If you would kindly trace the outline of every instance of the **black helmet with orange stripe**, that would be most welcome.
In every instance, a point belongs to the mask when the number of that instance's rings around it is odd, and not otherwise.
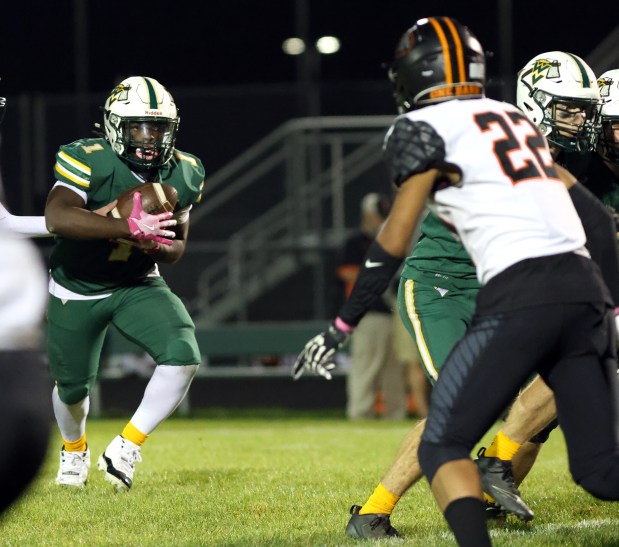
[[[401,113],[431,104],[453,99],[479,98],[484,96],[485,74],[485,56],[482,46],[469,29],[454,19],[442,16],[420,19],[403,34],[396,48],[394,61],[389,70],[389,77],[394,86],[394,95],[398,108]]]

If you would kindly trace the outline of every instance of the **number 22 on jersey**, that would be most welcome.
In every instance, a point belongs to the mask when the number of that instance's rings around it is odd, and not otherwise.
[[[535,125],[530,122],[524,115],[518,112],[485,112],[474,116],[475,121],[481,131],[490,137],[494,144],[494,153],[504,173],[514,184],[533,179],[550,179],[559,180],[546,140]]]

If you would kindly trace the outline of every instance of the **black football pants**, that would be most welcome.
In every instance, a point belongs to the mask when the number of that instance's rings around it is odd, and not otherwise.
[[[566,439],[571,472],[575,481],[596,497],[609,500],[619,500],[619,455],[617,405],[617,381],[615,349],[615,330],[613,313],[601,304],[573,303],[540,305],[495,315],[475,316],[470,328],[448,356],[432,394],[430,412],[419,450],[419,461],[429,482],[442,464],[457,459],[468,458],[472,449],[517,394],[519,389],[533,373],[538,372],[554,392],[558,410],[558,417]]]

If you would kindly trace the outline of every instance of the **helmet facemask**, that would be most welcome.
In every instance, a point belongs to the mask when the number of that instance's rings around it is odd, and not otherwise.
[[[402,114],[411,110],[414,108],[413,100],[406,88],[399,79],[396,71],[392,67],[388,69],[388,77],[393,86],[393,94],[399,114]]]
[[[575,99],[567,97],[557,97],[537,89],[533,94],[532,98],[540,107],[543,111],[543,120],[539,126],[541,131],[552,145],[560,149],[575,152],[589,152],[594,150],[600,128],[599,121],[599,101],[582,99]]]
[[[602,156],[606,160],[616,165],[619,165],[619,117],[606,117],[602,116],[601,123],[601,130],[598,141],[598,145]]]
[[[125,161],[142,171],[160,167],[166,164],[172,156],[178,128],[178,120],[163,120],[159,118],[123,118],[111,113],[105,119],[106,134],[108,134],[107,127],[111,128],[114,132],[114,142],[109,139],[115,152]]]

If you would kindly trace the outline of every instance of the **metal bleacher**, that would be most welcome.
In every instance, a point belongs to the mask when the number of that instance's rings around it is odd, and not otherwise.
[[[192,216],[192,232],[199,231],[202,222],[225,213],[227,207],[244,201],[246,196],[259,195],[264,204],[262,208],[248,210],[237,226],[219,242],[220,254],[198,274],[197,295],[190,305],[198,328],[234,319],[244,321],[248,304],[305,266],[315,264],[323,250],[340,247],[348,233],[346,215],[347,190],[378,166],[382,166],[381,147],[385,132],[393,116],[353,116],[308,118],[289,120],[208,179],[204,190],[205,202]],[[218,243],[192,243],[198,252],[203,248],[214,248]]]

